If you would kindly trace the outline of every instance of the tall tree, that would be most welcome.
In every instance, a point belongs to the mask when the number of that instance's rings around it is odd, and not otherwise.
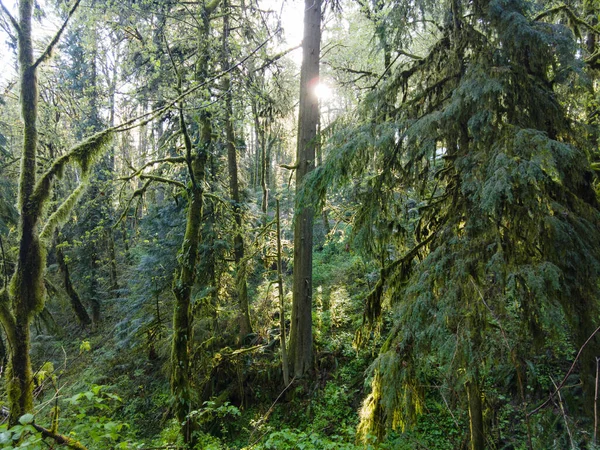
[[[432,377],[443,386],[459,394],[462,406],[467,410],[471,450],[487,448],[491,428],[487,406],[496,389],[506,389],[506,373],[510,374],[510,398],[493,398],[507,409],[518,405],[519,427],[530,447],[546,438],[531,424],[535,417],[531,404],[547,404],[539,393],[556,389],[537,375],[537,365],[547,356],[556,367],[572,355],[563,349],[566,340],[581,348],[579,375],[587,399],[593,399],[596,340],[587,341],[596,328],[600,248],[596,234],[600,223],[600,209],[592,183],[594,179],[587,155],[590,150],[569,109],[563,107],[565,89],[582,65],[572,34],[562,24],[550,26],[532,14],[536,2],[491,0],[470,1],[450,0],[441,3],[419,2],[421,10],[408,1],[395,2],[386,10],[392,27],[397,63],[362,104],[363,123],[343,130],[334,138],[330,156],[312,179],[311,186],[322,195],[331,183],[363,179],[357,193],[360,206],[354,226],[357,244],[382,263],[380,280],[366,299],[365,318],[372,323],[381,315],[383,298],[390,298],[395,313],[393,328],[372,368],[372,391],[363,406],[360,436],[383,436],[392,429],[407,429],[424,410],[425,395]],[[417,42],[411,26],[433,20],[428,37]],[[532,393],[531,384],[545,387]],[[404,51],[411,45],[420,52]],[[579,407],[592,411],[577,399]]]
[[[314,207],[300,203],[296,209],[294,221],[294,254],[293,297],[289,355],[294,375],[300,378],[313,368],[312,355],[313,338],[312,333],[312,255]],[[298,193],[306,175],[315,168],[315,148],[317,144],[318,102],[314,89],[319,81],[319,69],[321,38],[321,0],[305,0],[303,54],[301,69],[297,151],[296,158],[296,192]]]
[[[244,242],[242,234],[242,213],[238,175],[238,168],[237,151],[235,143],[234,123],[231,84],[231,77],[228,72],[223,78],[223,89],[225,93],[225,115],[224,119],[229,178],[229,188],[232,201],[236,231],[234,237],[234,256],[236,267],[236,294],[239,307],[239,337],[240,343],[252,330],[249,310],[248,293],[244,255]],[[222,10],[224,15],[223,20],[223,41],[222,70],[227,73],[230,69],[230,19],[231,9],[228,0],[223,0]]]
[[[45,298],[44,278],[45,258],[45,249],[40,239],[40,228],[53,181],[66,164],[76,161],[80,165],[84,176],[89,174],[92,159],[107,143],[111,136],[111,132],[97,134],[74,148],[64,156],[54,161],[48,170],[38,179],[37,175],[38,135],[37,127],[38,109],[38,90],[37,73],[39,66],[48,59],[66,27],[67,23],[79,4],[79,0],[75,1],[63,25],[39,57],[35,60],[33,50],[32,21],[34,4],[33,0],[21,0],[18,5],[19,15],[18,22],[2,4],[3,11],[9,18],[17,33],[21,112],[23,123],[23,137],[19,189],[20,220],[19,225],[19,251],[16,265],[9,287],[0,289],[0,317],[7,335],[9,345],[8,392],[11,424],[17,424],[20,416],[33,410],[33,384],[30,354],[30,326],[35,315],[44,308]],[[79,187],[64,202],[46,224],[44,231],[50,235],[60,218],[64,218],[82,191]]]

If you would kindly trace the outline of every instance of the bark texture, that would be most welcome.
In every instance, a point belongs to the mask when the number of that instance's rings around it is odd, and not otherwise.
[[[245,251],[242,233],[242,215],[239,188],[237,155],[235,145],[235,136],[233,122],[233,111],[230,75],[228,73],[223,79],[223,89],[225,93],[225,122],[226,144],[228,160],[229,184],[230,193],[233,204],[233,208],[236,231],[234,238],[234,256],[236,268],[236,294],[239,311],[239,342],[243,343],[244,338],[252,332],[249,309],[248,296],[244,255]],[[223,57],[222,63],[224,71],[229,71],[230,65],[229,36],[230,32],[229,17],[230,10],[228,1],[224,0],[222,6],[224,12],[223,23]]]
[[[298,205],[296,210],[294,226],[294,255],[293,298],[289,355],[295,377],[300,378],[312,369],[312,257],[314,208],[308,206]],[[303,55],[301,74],[298,137],[297,147],[296,192],[301,188],[304,177],[314,169],[318,116],[318,100],[313,89],[319,81],[319,66],[321,31],[321,0],[305,0]]]

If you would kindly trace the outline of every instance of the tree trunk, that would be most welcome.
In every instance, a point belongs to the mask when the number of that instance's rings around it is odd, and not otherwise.
[[[469,417],[471,450],[485,450],[485,441],[483,421],[483,410],[481,394],[479,387],[479,381],[477,376],[474,376],[474,379],[466,383]]]
[[[23,123],[23,150],[21,164],[19,190],[19,202],[21,213],[19,228],[20,234],[20,243],[16,269],[11,281],[12,299],[7,295],[2,296],[2,321],[7,332],[9,352],[9,364],[7,376],[7,389],[10,411],[9,426],[16,425],[20,416],[31,411],[33,407],[31,362],[29,353],[30,347],[30,324],[35,314],[43,308],[45,290],[43,282],[44,256],[37,232],[39,218],[38,203],[32,200],[36,177],[38,92],[36,68],[33,57],[32,26],[33,0],[22,0],[19,4],[19,16],[18,53],[20,73],[21,111]],[[8,303],[13,304],[10,312]]]
[[[244,258],[244,241],[242,235],[242,218],[240,200],[238,176],[238,168],[233,121],[233,109],[230,76],[226,75],[223,80],[223,89],[225,93],[225,127],[228,162],[229,182],[230,193],[233,203],[234,217],[236,229],[234,240],[234,256],[236,267],[236,292],[239,311],[239,342],[243,343],[244,338],[252,332],[249,310],[246,274]],[[228,71],[230,67],[229,56],[229,16],[230,10],[228,1],[224,0],[222,5],[223,15],[223,70]]]
[[[174,412],[179,423],[183,424],[182,431],[185,443],[191,442],[192,436],[191,422],[188,417],[192,404],[192,396],[190,380],[190,363],[192,322],[191,307],[191,292],[196,276],[196,266],[200,236],[202,226],[203,190],[202,185],[204,178],[206,159],[206,152],[203,148],[194,158],[192,165],[194,181],[190,189],[190,201],[188,205],[185,235],[179,255],[179,266],[174,280],[173,291],[176,299],[173,316],[173,332],[171,358],[172,362],[171,389],[174,400]],[[186,127],[185,122],[181,118],[181,126]],[[181,109],[180,116],[184,117]]]
[[[279,198],[276,201],[276,221],[277,243],[277,262],[278,284],[278,289],[280,304],[280,339],[282,359],[282,369],[285,386],[289,386],[289,363],[286,345],[285,309],[282,268],[282,252],[281,237],[280,214]]]
[[[318,167],[323,165],[323,156],[321,132],[321,119],[319,115],[317,126],[317,136],[316,153]],[[329,220],[326,208],[324,204],[321,214],[324,228],[325,237],[329,235],[331,231],[331,226],[330,228]]]
[[[296,377],[301,377],[312,369],[312,263],[313,219],[314,211],[312,207],[297,205],[294,229],[294,265],[292,318],[290,340],[290,359]],[[303,55],[301,70],[298,139],[297,148],[296,191],[297,193],[306,174],[314,169],[318,114],[318,101],[313,91],[314,87],[318,82],[319,72],[321,8],[321,0],[305,0]]]
[[[193,146],[185,121],[183,99],[179,104],[179,113],[180,129],[183,137],[190,180],[189,199],[185,234],[178,258],[179,264],[173,282],[173,292],[176,299],[173,316],[173,332],[171,358],[172,370],[170,383],[176,420],[182,425],[181,432],[186,448],[194,448],[195,442],[194,423],[189,417],[193,402],[190,367],[190,359],[192,339],[192,324],[191,297],[192,289],[196,279],[196,270],[203,214],[203,198],[206,168],[212,133],[210,118],[205,111],[200,116],[200,139],[197,145]],[[196,81],[203,82],[208,78],[207,73],[210,55],[207,44],[210,30],[210,14],[219,5],[219,0],[214,0],[208,5],[202,5],[201,19],[202,27],[199,34],[198,48],[199,56],[196,66]],[[182,75],[178,73],[178,91],[182,93]]]
[[[81,325],[90,325],[92,322],[85,308],[82,303],[78,294],[72,284],[68,267],[64,257],[64,254],[61,248],[57,248],[56,251],[57,262],[63,276],[63,281],[65,289],[70,300],[71,305]]]

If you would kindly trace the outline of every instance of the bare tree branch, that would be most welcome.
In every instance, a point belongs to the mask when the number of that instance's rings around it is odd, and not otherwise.
[[[16,20],[5,6],[2,1],[3,0],[0,0],[0,6],[5,15],[8,17],[11,23],[19,35],[21,32],[21,30],[17,21]]]
[[[179,181],[163,177],[152,175],[148,175],[142,174],[140,177],[141,180],[149,180],[163,183],[172,184],[183,189],[187,188],[186,187],[185,184]]]
[[[63,24],[52,39],[44,51],[36,61],[33,65],[34,70],[42,63],[48,59],[49,59],[56,44],[57,44],[66,28],[68,23],[82,0],[76,0]]]
[[[132,179],[141,174],[144,169],[155,164],[166,163],[170,163],[172,164],[185,162],[187,160],[183,157],[166,157],[168,158],[163,158],[155,160],[148,162],[138,169],[137,170],[133,169],[134,173],[128,176],[120,177],[119,180],[128,181]]]

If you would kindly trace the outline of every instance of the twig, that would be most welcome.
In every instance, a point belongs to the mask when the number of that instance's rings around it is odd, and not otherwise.
[[[295,381],[296,377],[294,376],[290,382],[281,392],[270,407],[267,412],[262,418],[258,420],[250,436],[249,441],[256,431],[259,425],[266,421],[272,412],[275,406],[281,397],[289,388]],[[264,434],[249,445],[252,447],[261,440],[264,436]]]
[[[527,414],[527,418],[531,416],[538,412],[554,399],[554,397],[564,385],[569,377],[573,371],[578,360],[583,350],[596,334],[600,331],[600,327],[598,327],[588,338],[580,348],[571,366],[561,382],[556,388],[556,390],[551,394],[550,394],[549,398],[531,412]]]
[[[550,379],[553,384],[557,390],[557,392],[559,400],[559,405],[565,424],[570,441],[572,450],[576,448],[574,443],[573,440],[572,434],[568,423],[568,418],[567,418],[562,399],[562,397],[559,391],[553,378],[551,376]]]

